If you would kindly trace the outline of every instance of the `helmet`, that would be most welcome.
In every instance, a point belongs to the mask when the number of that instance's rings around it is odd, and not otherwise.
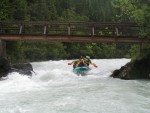
[[[86,58],[90,59],[90,56],[86,56]]]

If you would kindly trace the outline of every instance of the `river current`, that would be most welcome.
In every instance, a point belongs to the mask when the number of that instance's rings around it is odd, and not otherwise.
[[[98,68],[90,67],[92,70],[85,76],[78,76],[72,72],[72,66],[66,64],[72,60],[51,61],[43,62],[33,62],[32,64],[35,72],[32,77],[21,75],[17,73],[10,73],[6,80],[0,82],[0,113],[150,113],[150,82],[147,80],[128,80],[114,79],[109,77],[113,71],[113,70],[118,69],[125,64],[131,60],[129,59],[103,59],[99,60],[97,59],[91,60],[98,65]]]

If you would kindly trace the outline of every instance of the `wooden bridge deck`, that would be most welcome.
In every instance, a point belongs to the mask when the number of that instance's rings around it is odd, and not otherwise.
[[[42,21],[34,22],[24,22],[4,21],[0,21],[0,40],[10,40],[14,41],[21,40],[33,41],[35,40],[42,41],[42,40],[54,42],[115,42],[144,43],[149,43],[150,39],[148,38],[141,38],[139,37],[140,31],[140,27],[135,24],[131,23],[104,23],[84,22],[40,22]]]
[[[118,42],[131,43],[149,43],[150,41],[150,39],[144,38],[128,37],[118,37],[102,36],[92,36],[94,37],[88,36],[59,36],[43,35],[0,35],[0,39],[3,40],[9,41],[7,40],[14,41],[43,41],[58,42],[116,42],[114,43]]]

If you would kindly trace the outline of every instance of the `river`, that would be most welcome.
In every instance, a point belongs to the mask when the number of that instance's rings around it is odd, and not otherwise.
[[[114,79],[108,76],[114,71],[112,70],[118,69],[125,64],[131,60],[129,59],[95,59],[91,60],[98,65],[98,69],[91,66],[92,70],[88,74],[87,76],[76,76],[72,71],[72,66],[67,65],[68,62],[71,62],[71,60],[52,61],[42,62],[33,62],[32,64],[35,72],[32,77],[24,76],[17,73],[10,73],[6,80],[0,82],[0,113],[150,113],[150,82],[147,80],[128,80]]]

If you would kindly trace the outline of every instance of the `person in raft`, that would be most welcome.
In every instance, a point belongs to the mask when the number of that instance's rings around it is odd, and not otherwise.
[[[86,56],[85,58],[81,56],[80,59],[74,61],[70,63],[68,63],[68,65],[72,65],[73,63],[73,68],[78,67],[89,66],[90,64],[97,68],[98,66],[94,63],[92,63],[89,56]]]

